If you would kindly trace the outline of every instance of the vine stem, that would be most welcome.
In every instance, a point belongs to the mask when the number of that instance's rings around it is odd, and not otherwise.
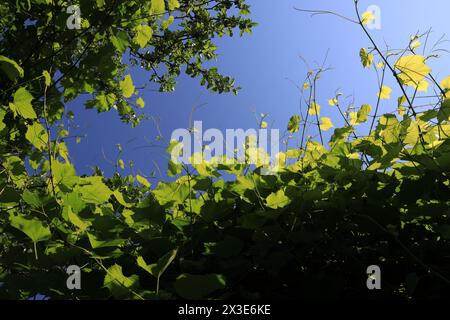
[[[377,117],[380,104],[381,100],[381,95],[378,95],[377,104],[376,103],[375,113],[372,119],[372,120],[369,132],[369,136],[371,135],[376,118]],[[386,67],[385,65],[383,68],[381,81],[379,85],[380,91],[380,93],[384,84],[384,83]]]
[[[397,73],[391,65],[378,47],[373,38],[367,30],[362,22],[358,7],[358,0],[354,0],[355,8],[356,13],[358,18],[359,24],[379,55],[392,73],[392,74],[399,86],[404,96],[407,101],[409,109],[417,120],[417,114],[414,109],[413,105],[403,86]],[[425,145],[426,145],[423,135],[422,128],[421,130],[420,125],[417,125],[418,128],[420,141],[423,148],[426,149]]]
[[[324,144],[322,132],[320,125],[319,114],[318,114],[316,98],[316,93],[317,79],[317,75],[314,79],[313,94],[313,98],[315,111],[317,124],[320,137],[321,143],[323,146]],[[319,74],[320,73],[316,74],[319,75]]]
[[[34,251],[35,255],[35,259],[38,260],[37,246],[35,241],[33,241]]]
[[[49,124],[48,120],[47,105],[47,91],[48,87],[46,84],[44,91],[44,103],[43,101],[44,109],[44,119],[47,135],[47,149],[49,161],[49,167],[50,180],[52,191],[53,196],[56,197],[56,196],[53,171],[53,156],[51,148],[51,133]]]

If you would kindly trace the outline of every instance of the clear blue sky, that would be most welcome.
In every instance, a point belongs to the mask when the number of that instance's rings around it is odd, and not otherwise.
[[[329,49],[327,65],[335,68],[325,74],[318,86],[318,102],[322,107],[322,116],[332,117],[335,126],[343,126],[343,120],[337,118],[337,110],[328,106],[327,102],[338,88],[346,95],[354,94],[356,107],[366,102],[375,106],[377,95],[376,73],[362,69],[359,57],[359,48],[369,46],[369,42],[358,26],[329,15],[314,16],[296,11],[294,7],[309,9],[333,10],[347,16],[354,18],[353,0],[249,0],[252,7],[252,17],[259,25],[252,34],[239,38],[217,39],[215,43],[219,48],[219,58],[217,64],[222,73],[235,77],[237,84],[243,88],[237,96],[212,94],[199,85],[199,81],[183,76],[179,79],[176,91],[172,93],[160,93],[148,90],[142,93],[146,103],[146,112],[159,119],[164,138],[169,139],[172,131],[177,128],[187,128],[192,106],[207,104],[194,113],[192,120],[202,120],[204,129],[217,128],[225,132],[226,128],[253,128],[257,126],[253,112],[270,114],[268,121],[273,127],[284,130],[290,116],[299,112],[299,91],[290,81],[302,85],[307,69],[300,59],[299,54],[313,66],[315,62],[321,63]],[[114,110],[98,115],[95,110],[82,111],[81,99],[70,104],[68,109],[76,112],[79,130],[72,130],[70,134],[85,134],[86,138],[77,144],[72,140],[68,143],[72,158],[79,174],[90,173],[92,166],[98,165],[110,176],[115,168],[105,160],[104,156],[114,161],[117,154],[116,144],[120,143],[125,148],[122,157],[125,162],[134,160],[137,172],[147,176],[154,168],[154,160],[165,173],[167,165],[163,148],[149,147],[158,134],[153,123],[148,120],[135,129],[121,123]],[[397,0],[361,0],[360,8],[365,10],[369,5],[378,5],[381,9],[382,29],[370,31],[379,44],[387,43],[393,48],[402,48],[406,46],[411,35],[433,28],[429,43],[433,43],[450,30],[448,17],[450,4],[448,0],[417,1]],[[430,64],[439,81],[450,74],[450,56],[443,51],[443,57]],[[400,94],[395,90],[392,95],[393,99],[382,103],[381,109],[391,112],[396,106],[396,99]],[[144,71],[134,70],[132,74],[136,85],[146,82],[148,78]],[[387,84],[395,88],[394,82],[388,77]],[[444,43],[441,47],[450,50],[450,43]]]

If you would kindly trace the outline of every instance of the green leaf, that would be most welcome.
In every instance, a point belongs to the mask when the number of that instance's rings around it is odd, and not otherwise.
[[[125,168],[125,164],[123,160],[121,159],[120,158],[118,162],[120,169],[124,170]]]
[[[182,166],[181,164],[178,164],[171,160],[169,160],[168,165],[168,173],[167,173],[169,177],[172,177],[177,175],[181,172],[183,167]]]
[[[29,205],[34,208],[41,208],[44,204],[43,200],[42,202],[42,197],[36,192],[32,192],[28,190],[24,190],[23,194],[22,195],[22,199]]]
[[[424,56],[412,54],[413,55],[402,55],[397,61],[394,66],[401,72],[397,75],[403,84],[415,87],[417,87],[422,80],[432,71],[425,63],[426,59]]]
[[[157,186],[152,192],[156,199],[161,205],[165,205],[171,203],[183,203],[189,194],[189,190],[188,186],[176,183],[177,182],[168,183],[164,183],[160,182]]]
[[[120,299],[129,297],[135,295],[134,291],[139,287],[139,278],[136,274],[129,277],[127,277],[123,274],[122,267],[119,265],[115,264],[107,269],[106,275],[104,279],[104,287],[108,288],[114,297]]]
[[[102,177],[96,176],[81,178],[79,185],[75,190],[80,193],[83,200],[88,203],[101,204],[107,202],[113,193],[102,181]]]
[[[164,0],[152,0],[150,12],[153,15],[161,15],[165,13],[165,5]]]
[[[32,95],[24,88],[19,88],[15,93],[13,103],[8,104],[10,108],[14,113],[15,115],[19,115],[27,119],[33,119],[38,118],[32,106],[31,102],[33,99]]]
[[[110,247],[116,247],[124,243],[126,239],[118,239],[100,240],[94,235],[90,233],[87,233],[88,238],[91,245],[93,249],[105,248]]]
[[[7,76],[11,81],[13,81],[18,77],[23,78],[24,74],[24,70],[13,60],[6,57],[2,55],[0,55],[0,70],[2,70]]]
[[[148,188],[151,186],[150,182],[145,178],[139,175],[136,175],[136,180],[142,185]]]
[[[168,4],[169,10],[173,11],[174,10],[180,7],[180,4],[178,0],[168,0]]]
[[[72,209],[69,205],[69,207],[67,207],[67,212],[69,221],[77,227],[83,232],[90,226],[91,226],[91,222],[87,221],[83,221],[75,212],[74,213]]]
[[[135,28],[136,33],[133,41],[141,47],[139,48],[145,48],[151,39],[153,35],[153,30],[150,26],[146,25],[140,25]]]
[[[45,80],[45,84],[48,88],[51,84],[51,77],[48,71],[44,70],[42,76],[43,74],[43,76]]]
[[[126,75],[124,79],[125,80],[120,81],[119,85],[125,98],[129,98],[134,94],[135,88],[133,81],[130,75]]]
[[[156,292],[158,295],[159,291],[159,284],[160,278],[165,271],[175,258],[177,254],[177,250],[175,249],[176,250],[172,250],[164,255],[164,256],[160,258],[156,264],[147,265],[144,259],[140,256],[137,259],[137,264],[142,268],[152,275],[157,279],[157,285]]]
[[[118,190],[115,190],[114,193],[113,193],[118,202],[123,206],[127,208],[129,208],[133,206],[132,204],[127,202],[124,197],[122,193]]]
[[[450,121],[450,99],[445,99],[443,103],[442,103],[437,116],[439,122],[446,121]]]
[[[301,119],[302,118],[298,115],[294,115],[290,118],[287,129],[288,127],[289,132],[294,133],[299,131],[299,127]]]
[[[170,16],[167,20],[163,21],[161,25],[164,30],[169,28],[173,23],[174,21],[174,17],[172,16]]]
[[[0,133],[6,126],[6,125],[3,121],[6,114],[6,111],[2,108],[0,108]]]
[[[206,298],[212,293],[218,290],[222,289],[226,287],[226,283],[225,279],[222,275],[216,274],[197,275],[187,274],[182,274],[178,276],[174,284],[175,292],[180,296],[185,299],[193,299],[193,300]]]
[[[275,193],[271,193],[267,198],[266,201],[266,205],[271,208],[273,209],[282,208],[288,205],[291,201],[291,199],[286,196],[283,190],[280,190]]]
[[[322,117],[320,121],[321,121],[320,125],[320,129],[324,131],[326,131],[334,127],[334,126],[330,118],[326,117]]]
[[[19,157],[15,156],[10,156],[5,159],[3,163],[2,163],[7,172],[9,176],[9,177],[16,186],[20,188],[24,186],[28,177],[27,172],[25,168],[24,163]]]
[[[80,178],[76,175],[75,168],[69,163],[62,163],[58,161],[52,161],[52,170],[54,178],[55,184],[64,189],[69,189],[69,190],[77,184]]]
[[[145,101],[140,97],[136,100],[136,104],[141,108],[144,108],[145,106]]]
[[[127,32],[123,31],[119,31],[114,35],[112,35],[110,39],[115,48],[121,53],[124,53],[127,49],[129,45],[128,35]]]
[[[38,122],[35,122],[31,125],[29,125],[25,136],[28,141],[39,150],[45,150],[47,147],[48,140],[48,136],[47,132],[42,125]]]
[[[44,225],[39,219],[35,218],[28,218],[24,215],[10,215],[11,226],[15,227],[24,233],[35,243],[47,240],[51,237],[51,233],[49,227]]]
[[[167,268],[175,258],[177,253],[177,250],[171,250],[171,251],[167,253],[162,257],[159,259],[157,263],[149,265],[147,265],[144,259],[140,256],[137,259],[137,264],[156,278],[158,278],[164,273]]]
[[[373,54],[368,54],[365,48],[361,48],[360,53],[360,57],[362,65],[366,68],[370,68],[371,64],[372,66],[373,58],[374,58]]]
[[[368,120],[368,116],[371,111],[372,107],[368,104],[363,104],[360,109],[357,113],[357,122],[360,123],[366,122]]]
[[[166,147],[166,152],[169,154],[171,154],[174,148],[180,144],[182,143],[176,140],[172,139],[172,141],[171,139],[167,148]]]

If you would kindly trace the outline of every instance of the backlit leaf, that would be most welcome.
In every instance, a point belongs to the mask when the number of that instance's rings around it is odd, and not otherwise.
[[[133,81],[130,75],[126,75],[124,79],[125,80],[120,81],[120,87],[122,91],[124,97],[127,98],[131,97],[134,94],[135,88]]]
[[[33,122],[33,124],[28,126],[26,134],[26,139],[36,147],[37,149],[42,150],[46,149],[48,141],[48,136],[47,132],[43,126],[38,122]]]
[[[390,96],[392,92],[392,89],[389,87],[385,85],[383,85],[380,92],[379,91],[379,96],[381,100],[386,99],[390,99]]]
[[[397,60],[395,64],[395,68],[400,72],[398,76],[403,83],[410,86],[416,87],[425,77],[429,75],[432,70],[425,63],[425,57],[418,55],[406,55]]]
[[[291,199],[286,196],[283,190],[278,190],[278,191],[269,195],[266,200],[266,203],[268,207],[273,209],[282,208],[288,205],[291,201]]]
[[[31,103],[33,99],[32,95],[24,88],[19,88],[15,93],[13,103],[8,104],[10,108],[17,116],[17,114],[27,119],[33,119],[38,118],[33,108]]]

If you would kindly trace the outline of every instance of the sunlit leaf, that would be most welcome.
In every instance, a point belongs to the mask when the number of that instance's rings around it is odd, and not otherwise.
[[[379,94],[380,99],[390,99],[390,96],[392,92],[392,89],[389,87],[385,85],[383,85]]]
[[[362,13],[361,18],[361,22],[366,25],[372,23],[375,19],[375,17],[372,11],[366,11]]]
[[[287,128],[289,132],[294,133],[299,131],[300,124],[301,118],[299,115],[292,115],[290,119]]]
[[[321,119],[320,128],[321,130],[326,131],[334,127],[334,126],[330,118],[326,117],[322,117]]]
[[[47,132],[43,126],[38,122],[33,122],[33,124],[29,126],[28,125],[27,131],[25,136],[28,141],[34,145],[37,149],[42,150],[46,149],[47,147],[48,140],[48,136]]]
[[[120,81],[120,87],[122,91],[124,97],[127,98],[131,97],[134,94],[135,88],[133,81],[130,75],[126,75],[124,79],[125,80]]]
[[[151,39],[153,35],[153,31],[151,27],[147,25],[140,25],[135,28],[135,30],[136,34],[134,38],[134,42],[138,44],[141,48],[145,48]]]
[[[362,65],[366,68],[370,68],[371,64],[372,66],[373,58],[374,58],[373,54],[367,53],[366,49],[365,48],[361,48],[360,53],[360,57]]]
[[[282,208],[286,206],[291,202],[290,198],[286,196],[283,190],[279,190],[276,192],[272,193],[268,196],[266,200],[266,204],[268,207],[273,209]]]
[[[400,72],[398,75],[399,79],[406,85],[416,87],[425,77],[429,75],[432,70],[425,63],[425,57],[418,55],[405,55],[398,59],[395,64],[395,68]]]
[[[38,118],[33,108],[31,103],[33,99],[32,95],[24,88],[19,88],[15,93],[13,103],[9,103],[9,107],[14,113],[19,115],[27,119],[33,119]]]
[[[320,105],[314,102],[312,102],[308,110],[309,115],[320,115],[320,107],[321,109]]]

